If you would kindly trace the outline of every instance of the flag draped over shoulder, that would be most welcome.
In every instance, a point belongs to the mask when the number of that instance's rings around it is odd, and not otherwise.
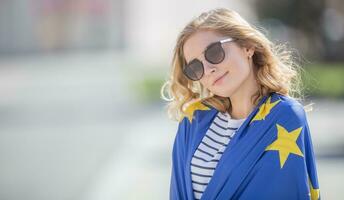
[[[306,115],[302,105],[295,100],[277,93],[272,93],[263,97],[238,130],[224,152],[209,183],[202,196],[202,200],[257,199],[267,200],[271,199],[286,200],[297,199],[301,200],[306,199],[316,200],[320,199],[320,193],[312,142]],[[174,141],[172,155],[172,167],[170,187],[170,200],[190,200],[194,199],[192,187],[190,168],[192,156],[197,148],[210,125],[219,111],[199,101],[188,106],[187,115],[180,119],[176,136]]]

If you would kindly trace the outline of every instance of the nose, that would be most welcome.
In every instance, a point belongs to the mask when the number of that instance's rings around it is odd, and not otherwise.
[[[217,70],[216,66],[210,63],[205,60],[201,61],[203,62],[204,69],[204,73],[206,76],[211,74],[213,73]]]

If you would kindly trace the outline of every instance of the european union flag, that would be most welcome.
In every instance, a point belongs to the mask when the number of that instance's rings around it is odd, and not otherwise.
[[[311,136],[305,112],[302,105],[292,98],[274,92],[263,97],[238,130],[224,152],[209,183],[204,192],[201,199],[206,200],[230,200],[239,199],[276,200],[307,199],[316,200],[320,199],[320,193]],[[194,199],[190,172],[191,158],[218,112],[215,108],[199,101],[190,105],[187,110],[188,115],[182,117],[179,123],[177,132],[174,142],[172,156],[172,169],[170,187],[170,200],[189,200]]]

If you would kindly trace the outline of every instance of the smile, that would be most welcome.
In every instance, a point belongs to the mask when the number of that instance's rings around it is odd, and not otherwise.
[[[223,79],[228,73],[227,71],[226,73],[216,80],[213,84],[213,85],[217,84],[221,82],[222,79],[223,81]]]

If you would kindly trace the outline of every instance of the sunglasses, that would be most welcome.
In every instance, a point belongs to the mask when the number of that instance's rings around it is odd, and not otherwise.
[[[224,39],[217,42],[212,43],[206,47],[207,48],[203,51],[206,61],[207,61],[212,64],[218,64],[222,62],[224,60],[225,56],[225,52],[222,46],[223,43],[230,42],[234,40],[231,38],[226,38],[228,39]],[[184,75],[191,80],[196,81],[200,80],[203,77],[204,73],[204,66],[202,62],[198,59],[196,58],[194,59],[184,66],[183,71]]]

